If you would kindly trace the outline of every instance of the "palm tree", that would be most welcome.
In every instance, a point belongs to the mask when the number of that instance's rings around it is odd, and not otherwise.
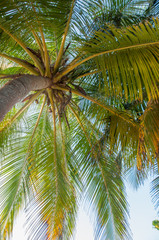
[[[0,94],[0,116],[1,184],[0,194],[2,202],[1,213],[1,239],[7,239],[12,232],[14,220],[20,208],[25,204],[29,212],[28,219],[30,239],[71,239],[75,225],[76,212],[79,200],[82,195],[95,214],[95,239],[131,239],[131,234],[128,223],[128,210],[124,184],[125,175],[137,186],[142,183],[147,176],[149,171],[153,171],[153,165],[157,166],[159,153],[159,105],[158,100],[159,94],[158,87],[159,71],[158,64],[159,42],[159,21],[157,15],[158,4],[154,1],[120,0],[105,0],[101,1],[89,0],[39,0],[29,1],[9,0],[0,2],[0,56],[3,61],[0,72],[1,85]],[[34,218],[35,214],[39,216],[38,220]]]
[[[159,221],[158,220],[154,220],[152,223],[154,227],[158,230],[159,230]]]

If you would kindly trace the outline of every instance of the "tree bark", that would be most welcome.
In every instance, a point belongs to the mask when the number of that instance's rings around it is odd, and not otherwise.
[[[52,81],[48,78],[43,77],[39,76],[29,75],[24,75],[20,77],[13,80],[9,82],[0,89],[0,121],[2,121],[4,117],[8,112],[15,104],[23,99],[24,99],[25,96],[29,94],[30,91],[39,90],[44,89],[51,86]]]

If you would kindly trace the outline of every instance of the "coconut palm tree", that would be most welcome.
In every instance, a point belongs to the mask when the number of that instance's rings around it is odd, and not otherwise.
[[[154,220],[152,223],[154,227],[158,230],[159,230],[159,221],[158,220]]]
[[[1,210],[1,239],[7,239],[12,232],[14,220],[20,208],[25,205],[28,211],[29,239],[71,239],[75,225],[76,212],[81,194],[94,213],[95,219],[95,239],[131,239],[131,234],[128,223],[128,210],[124,184],[124,179],[126,175],[135,186],[142,183],[157,162],[159,154],[159,105],[158,101],[159,93],[158,88],[159,70],[158,66],[159,40],[159,21],[157,15],[158,4],[154,1],[134,0],[105,0],[101,1],[89,0],[36,0],[32,1],[6,0],[0,2],[0,55],[2,62],[0,73],[1,84],[0,95],[0,115],[1,187],[0,192],[2,205]]]

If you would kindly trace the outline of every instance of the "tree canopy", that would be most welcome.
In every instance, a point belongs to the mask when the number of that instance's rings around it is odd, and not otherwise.
[[[80,198],[84,199],[95,216],[94,223],[94,229],[95,239],[105,239],[118,240],[131,239],[131,232],[128,221],[129,215],[125,189],[126,178],[136,188],[143,183],[150,173],[154,176],[151,191],[153,201],[157,209],[159,204],[159,178],[158,173],[159,157],[159,36],[158,1],[150,0],[55,0],[51,1],[45,0],[0,0],[0,57],[2,61],[0,71],[0,131],[1,181],[0,195],[2,204],[1,211],[1,239],[8,239],[12,231],[14,220],[22,206],[26,207],[28,214],[28,239],[70,239],[75,228],[76,214]],[[39,216],[37,221],[34,217],[35,213]]]

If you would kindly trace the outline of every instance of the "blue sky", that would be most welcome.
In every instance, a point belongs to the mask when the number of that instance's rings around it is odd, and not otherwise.
[[[133,235],[133,240],[159,240],[159,231],[152,227],[152,221],[158,218],[159,220],[159,215],[157,218],[157,212],[154,208],[151,199],[149,192],[150,192],[150,180],[146,180],[144,186],[141,186],[136,192],[131,186],[127,185],[127,188],[128,200],[130,207],[130,224]],[[82,208],[81,207],[79,214],[78,223],[77,227],[78,226],[75,240],[94,240],[93,235],[93,228],[89,220],[89,218]]]
[[[133,236],[133,240],[159,240],[159,231],[158,231],[152,227],[152,221],[156,219],[157,219],[157,212],[155,211],[153,206],[151,200],[149,192],[150,185],[149,184],[150,181],[146,180],[144,186],[139,187],[138,191],[134,191],[130,186],[127,186],[128,199],[130,206],[130,225],[132,230]],[[89,218],[87,214],[81,206],[80,209],[78,216],[77,224],[77,228],[74,240],[94,240],[93,235],[93,227]],[[24,229],[23,227],[25,219],[24,215],[21,212],[21,217],[17,219],[17,223],[15,227],[13,236],[12,236],[11,240],[26,240],[26,237],[24,235]]]
[[[149,192],[150,192],[150,181],[146,180],[144,186],[142,186],[137,190],[139,191],[135,191],[131,188],[127,187],[128,200],[130,205],[130,224],[133,234],[133,240],[159,240],[159,231],[152,227],[152,221],[158,218],[159,220],[159,215],[157,218],[157,212],[154,208],[151,199]]]

